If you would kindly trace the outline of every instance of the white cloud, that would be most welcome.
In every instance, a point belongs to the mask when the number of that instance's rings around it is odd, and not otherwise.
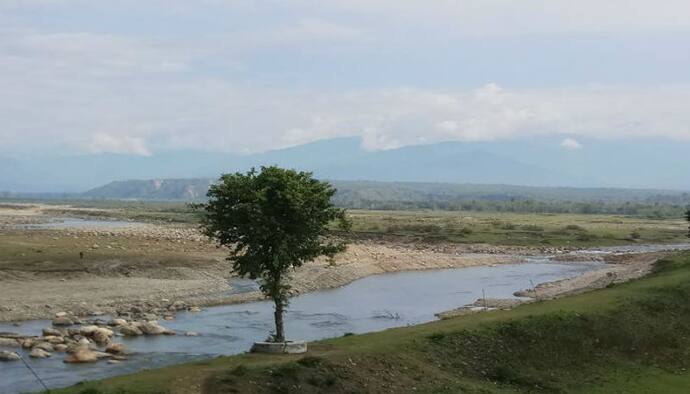
[[[431,8],[428,1],[369,0],[295,1],[205,0],[198,2],[171,0],[96,2],[81,0],[13,0],[0,3],[0,150],[28,149],[38,145],[68,147],[81,151],[148,154],[159,149],[187,148],[253,152],[339,136],[362,136],[366,149],[388,149],[405,145],[451,140],[492,140],[554,134],[593,138],[625,138],[644,137],[690,139],[690,85],[664,85],[653,81],[645,86],[615,79],[628,71],[611,66],[616,75],[612,84],[588,85],[542,84],[539,71],[558,75],[558,52],[535,59],[548,66],[525,77],[520,89],[501,84],[501,72],[509,77],[519,72],[514,64],[498,65],[470,81],[462,79],[464,71],[472,72],[472,54],[495,60],[494,54],[479,50],[466,54],[462,50],[485,43],[484,38],[539,34],[548,40],[585,33],[674,32],[680,43],[690,29],[690,1],[666,0],[663,5],[643,0],[576,1],[564,0],[437,0]],[[448,69],[447,83],[423,84],[435,69],[422,62],[405,69],[404,61],[431,54],[434,61],[445,59],[448,53],[425,52],[427,45],[463,44],[457,38],[482,37],[457,51],[467,69]],[[686,48],[672,46],[678,53],[663,59],[662,66],[687,63]],[[126,24],[106,17],[110,10],[133,14]],[[341,65],[333,53],[342,48],[352,49],[353,56]],[[367,81],[372,68],[392,82]],[[506,47],[507,53],[520,53],[520,47]],[[583,75],[595,66],[584,61]],[[651,73],[662,76],[664,70],[651,68]],[[623,57],[616,65],[634,63]],[[474,84],[476,88],[457,88]]]
[[[666,87],[577,87],[565,89],[508,89],[492,84],[472,90],[438,91],[423,89],[367,89],[329,92],[276,89],[237,85],[226,81],[213,79],[171,83],[166,80],[144,86],[128,84],[119,87],[109,84],[49,83],[43,80],[22,80],[21,85],[4,79],[6,90],[0,96],[0,116],[5,121],[0,133],[0,140],[28,146],[63,143],[92,152],[113,152],[145,155],[160,149],[195,149],[252,152],[278,148],[337,136],[361,136],[365,147],[372,150],[449,140],[468,141],[485,141],[543,135],[566,134],[575,142],[580,138],[634,138],[638,137],[690,139],[690,115],[685,105],[690,99],[690,86]],[[40,98],[21,94],[25,89],[42,91]],[[576,144],[565,141],[563,147],[574,148]],[[94,136],[93,130],[103,131]]]
[[[576,140],[572,138],[565,138],[561,143],[561,147],[568,150],[578,150],[582,148],[582,145]]]
[[[151,152],[147,147],[144,139],[136,137],[132,137],[121,135],[114,135],[103,133],[97,133],[92,136],[92,140],[88,143],[87,148],[90,153],[108,153],[129,154],[143,156],[150,156]]]

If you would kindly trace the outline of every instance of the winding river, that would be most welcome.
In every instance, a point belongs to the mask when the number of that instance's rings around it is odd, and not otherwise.
[[[435,314],[471,303],[484,295],[488,298],[514,298],[513,293],[540,283],[569,278],[602,267],[604,263],[562,262],[551,262],[547,257],[514,264],[439,270],[390,273],[363,278],[340,288],[304,294],[292,299],[286,318],[286,329],[290,338],[312,340],[339,336],[348,333],[363,333],[428,322],[436,319]],[[118,338],[134,354],[126,362],[111,365],[104,362],[78,365],[62,363],[63,355],[55,354],[52,358],[40,360],[30,359],[26,351],[21,351],[25,359],[49,387],[64,387],[81,381],[98,379],[153,368],[223,355],[237,354],[247,351],[254,341],[264,340],[272,329],[272,303],[265,301],[208,308],[198,313],[179,313],[174,321],[164,321],[163,325],[178,332],[177,336]],[[22,362],[5,362],[0,365],[0,394],[41,391],[41,386]],[[587,251],[595,254],[690,249],[690,244],[676,245],[637,245],[628,247],[604,248]],[[46,319],[12,324],[0,324],[0,330],[29,335],[40,335],[43,328],[51,325]],[[252,292],[255,286],[245,281],[233,287]],[[195,331],[200,336],[184,336],[187,331]]]

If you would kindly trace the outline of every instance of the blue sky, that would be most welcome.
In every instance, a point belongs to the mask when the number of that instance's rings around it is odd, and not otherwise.
[[[690,1],[595,0],[468,0],[404,1],[382,0],[283,1],[237,0],[165,1],[3,0],[0,4],[0,153],[47,151],[75,154],[122,153],[149,155],[168,150],[195,149],[247,153],[289,146],[324,138],[361,136],[365,148],[372,150],[449,140],[486,141],[562,134],[561,149],[583,150],[577,139],[690,139]]]

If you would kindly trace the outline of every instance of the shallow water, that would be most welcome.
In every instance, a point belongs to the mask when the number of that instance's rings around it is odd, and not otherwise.
[[[51,218],[49,222],[17,225],[16,227],[26,229],[108,229],[113,229],[145,226],[146,223],[125,221],[92,219],[66,218]]]
[[[367,277],[340,288],[309,293],[293,298],[286,316],[286,330],[290,338],[312,340],[339,336],[349,332],[362,333],[421,323],[435,320],[434,314],[471,303],[482,296],[482,291],[490,298],[513,298],[513,292],[530,287],[534,284],[571,277],[602,266],[596,263],[570,263],[564,264],[524,263],[497,266],[393,273]],[[264,340],[272,329],[272,305],[269,301],[209,308],[199,313],[179,313],[176,320],[161,323],[181,334],[187,331],[199,332],[199,337],[174,336],[119,338],[129,349],[137,354],[121,364],[112,365],[102,362],[96,364],[70,365],[61,363],[64,356],[56,353],[51,360],[27,360],[50,387],[66,386],[85,380],[91,380],[198,359],[241,353],[248,350],[254,341]],[[21,362],[0,363],[0,394],[41,390],[39,384]],[[42,328],[49,326],[50,321],[29,321],[18,327],[9,324],[0,324],[0,330],[39,335]]]

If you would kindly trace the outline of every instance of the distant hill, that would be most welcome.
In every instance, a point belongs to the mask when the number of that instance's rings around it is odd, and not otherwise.
[[[690,204],[690,193],[673,191],[637,189],[595,188],[561,188],[496,185],[399,182],[344,181],[331,181],[338,190],[334,200],[337,205],[352,208],[377,209],[403,209],[412,208],[480,210],[485,209],[512,209],[518,211],[531,211],[529,204],[535,204],[533,211],[580,211],[587,212],[587,204],[607,205],[616,205],[625,210],[625,204],[667,204],[681,206]],[[203,200],[210,184],[216,180],[209,178],[198,179],[168,179],[116,181],[78,195],[79,198],[100,199],[193,201]],[[571,206],[564,206],[565,201]]]
[[[200,179],[165,179],[143,180],[116,181],[100,187],[92,189],[79,196],[94,199],[148,200],[171,200],[194,201],[205,198],[206,193],[213,180],[209,178],[204,178]]]
[[[649,188],[690,190],[690,162],[687,155],[690,150],[690,142],[654,140],[580,140],[580,149],[567,149],[561,146],[562,138],[545,137],[539,138],[485,142],[449,142],[405,147],[382,151],[366,151],[358,138],[341,138],[314,142],[289,148],[248,155],[237,155],[215,152],[193,151],[162,151],[147,157],[112,154],[69,156],[55,155],[0,157],[0,191],[29,192],[63,192],[78,193],[115,181],[126,179],[167,179],[216,178],[222,173],[247,170],[252,167],[275,164],[286,167],[311,171],[320,179],[471,184],[497,184],[551,187],[590,187]],[[168,187],[177,187],[174,182],[151,192],[152,199],[169,194]],[[194,188],[186,191],[175,189],[175,193],[182,192],[193,196],[199,191]],[[147,193],[135,192],[131,195],[141,197]]]

